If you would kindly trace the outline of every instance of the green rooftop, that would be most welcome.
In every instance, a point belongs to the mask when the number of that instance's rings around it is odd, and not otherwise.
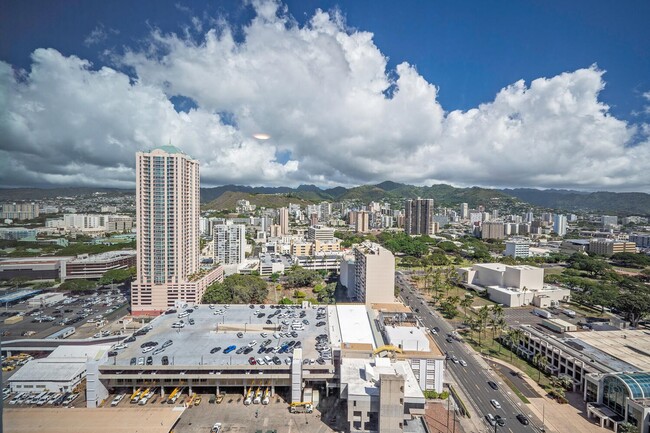
[[[151,150],[162,150],[169,154],[181,154],[185,155],[185,152],[184,152],[175,146],[171,145],[162,145],[164,146],[160,146],[153,149]]]

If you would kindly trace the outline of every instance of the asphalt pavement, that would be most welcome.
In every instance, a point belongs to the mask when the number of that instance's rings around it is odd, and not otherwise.
[[[436,327],[440,329],[437,335],[432,336],[443,352],[466,362],[468,366],[463,366],[450,360],[446,361],[446,373],[451,376],[460,389],[458,390],[467,406],[468,404],[482,420],[474,420],[476,425],[482,427],[484,432],[530,433],[540,431],[541,422],[531,416],[525,405],[500,379],[489,367],[481,357],[470,346],[453,339],[451,343],[446,340],[455,330],[449,323],[432,310],[425,300],[420,297],[417,289],[411,286],[404,275],[397,272],[396,277],[396,283],[400,289],[403,301],[414,311],[419,310],[416,314],[420,317],[421,322],[429,329]],[[491,426],[484,417],[489,413],[506,419],[504,426]],[[530,425],[522,425],[515,416],[519,414],[524,414],[530,421]],[[498,383],[498,389],[494,390],[488,384],[489,380]],[[500,404],[500,408],[494,407],[490,400],[495,400]]]

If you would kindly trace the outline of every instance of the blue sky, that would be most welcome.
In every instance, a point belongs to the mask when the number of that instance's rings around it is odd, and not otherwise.
[[[248,127],[269,128],[278,123],[267,112],[250,114],[250,105],[270,103],[268,97],[261,101],[241,100],[238,94],[230,105],[201,99],[199,89],[188,89],[177,69],[164,62],[165,53],[183,59],[183,48],[173,44],[173,33],[186,45],[204,45],[208,29],[228,27],[236,44],[249,48],[249,34],[263,30],[250,23],[269,5],[279,8],[275,16],[285,28],[312,30],[317,7],[325,11],[341,33],[352,35],[371,33],[373,38],[358,43],[372,52],[368,68],[383,70],[377,54],[387,61],[379,80],[388,84],[382,88],[375,80],[376,71],[362,76],[371,92],[380,91],[391,98],[400,74],[397,66],[405,63],[433,88],[437,108],[404,103],[407,110],[440,110],[441,129],[447,131],[452,119],[445,116],[457,109],[463,114],[484,104],[496,105],[499,92],[523,79],[527,90],[535,79],[549,79],[585,69],[598,76],[599,84],[573,75],[564,78],[572,100],[592,102],[593,112],[580,114],[582,119],[599,114],[620,121],[593,136],[611,135],[615,149],[596,146],[614,164],[624,165],[625,148],[642,148],[633,159],[646,158],[650,94],[650,2],[573,1],[469,2],[320,1],[254,2],[225,1],[213,2],[152,1],[143,2],[27,1],[5,3],[0,19],[0,60],[15,70],[28,71],[6,88],[27,99],[21,80],[33,70],[35,50],[51,48],[61,59],[47,55],[36,62],[44,68],[70,61],[72,55],[92,64],[81,68],[94,72],[105,66],[129,76],[133,83],[157,86],[180,112],[198,108],[218,116],[220,131],[232,138],[232,142],[214,141],[217,147],[247,146]],[[515,167],[515,174],[456,177],[442,169],[432,169],[420,177],[404,175],[385,161],[368,161],[366,154],[388,134],[377,137],[373,143],[355,144],[362,131],[351,131],[348,124],[332,124],[333,129],[348,131],[328,138],[343,143],[346,149],[358,145],[357,166],[332,162],[324,167],[308,159],[313,149],[302,145],[323,124],[292,135],[290,124],[273,132],[271,159],[257,161],[272,168],[262,177],[231,175],[205,175],[209,183],[295,184],[305,182],[322,185],[379,182],[395,173],[392,180],[420,183],[447,182],[460,185],[566,187],[582,189],[627,189],[614,172],[601,182],[571,178],[536,167]],[[404,148],[429,145],[434,149],[466,145],[444,142],[445,132],[435,130],[421,143],[410,142],[407,133],[395,133]],[[34,176],[20,181],[25,184],[87,183],[83,177],[65,177],[63,172],[47,177]],[[130,161],[109,160],[115,175],[110,183],[121,185],[127,182]],[[541,137],[530,146],[553,147],[560,141],[587,143],[588,137],[568,136],[553,138]],[[116,139],[124,149],[143,147],[130,133]],[[641,172],[631,188],[645,190],[649,182]],[[15,145],[0,142],[0,149],[20,159]],[[489,145],[499,150],[508,146],[506,138],[495,137]],[[306,101],[280,99],[273,104],[303,106]],[[321,112],[306,109],[296,117],[325,116]],[[227,73],[220,64],[209,70],[217,76]],[[357,85],[356,77],[351,85],[340,90],[342,96]],[[594,167],[594,162],[576,159],[573,163]],[[33,162],[34,154],[21,159],[25,166]],[[530,118],[545,115],[532,107]],[[85,167],[90,162],[81,157],[76,165]],[[340,53],[348,54],[349,47],[341,43]],[[220,100],[230,100],[232,95],[220,94]],[[153,45],[160,49],[147,58]],[[164,41],[152,42],[158,33]],[[528,96],[542,100],[546,94]],[[460,123],[469,129],[467,117]],[[237,166],[236,155],[228,161]],[[67,144],[77,149],[82,143]],[[83,142],[93,142],[95,138],[87,137]],[[309,175],[296,175],[306,169]],[[315,50],[330,50],[318,45]],[[202,161],[211,156],[200,154]],[[218,93],[224,90],[204,88]]]

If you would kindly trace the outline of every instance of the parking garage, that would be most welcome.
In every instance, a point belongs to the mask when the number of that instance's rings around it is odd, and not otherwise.
[[[220,393],[222,388],[238,388],[242,390],[255,386],[269,386],[275,394],[275,387],[290,387],[292,380],[292,365],[295,348],[301,352],[299,373],[306,384],[323,385],[334,377],[334,368],[329,343],[326,308],[308,307],[257,305],[202,306],[173,310],[156,318],[145,328],[150,330],[125,343],[128,347],[117,350],[117,354],[106,364],[99,366],[99,381],[109,392],[130,391],[141,387],[158,388],[162,396],[181,386],[189,392]]]

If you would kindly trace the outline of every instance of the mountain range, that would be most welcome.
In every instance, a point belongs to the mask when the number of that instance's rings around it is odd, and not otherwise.
[[[201,200],[204,209],[234,209],[237,200],[245,199],[259,206],[272,207],[285,206],[289,203],[298,203],[302,205],[324,201],[356,200],[363,202],[386,200],[392,203],[398,203],[401,199],[416,198],[433,198],[437,205],[455,207],[464,202],[468,203],[471,208],[482,204],[487,206],[496,203],[518,207],[529,205],[545,208],[571,212],[599,212],[620,215],[650,215],[650,194],[642,193],[588,192],[565,190],[543,190],[522,188],[514,189],[492,189],[476,187],[466,188],[457,188],[443,183],[429,186],[417,186],[388,181],[377,184],[363,185],[349,188],[339,187],[323,189],[313,185],[301,185],[296,188],[286,187],[256,187],[237,185],[229,185],[201,188]],[[10,201],[21,200],[33,200],[88,195],[94,192],[102,192],[110,194],[134,194],[133,190],[79,187],[73,188],[0,188],[0,200]]]

